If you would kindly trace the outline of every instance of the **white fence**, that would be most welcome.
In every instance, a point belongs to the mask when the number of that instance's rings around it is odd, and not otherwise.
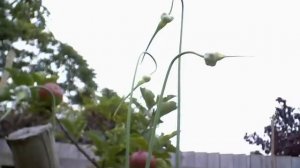
[[[210,153],[182,152],[182,159],[180,168],[296,168],[300,168],[300,157],[287,157],[289,156],[274,157],[273,161],[271,156],[253,155],[226,154]],[[172,158],[172,162],[174,163],[174,158]],[[273,167],[272,166],[273,163]]]
[[[207,153],[183,152],[182,155],[181,165],[180,168],[300,168],[300,157],[275,157],[273,161],[275,167],[272,167],[272,159],[270,156],[252,155],[237,155],[229,154]],[[92,166],[85,158],[73,145],[69,144],[60,143],[56,143],[56,148],[60,161],[61,168],[87,168]],[[3,166],[13,166],[12,156],[8,147],[5,141],[0,139],[0,168]],[[89,154],[93,154],[87,148],[86,149]],[[174,157],[170,160],[174,163]]]

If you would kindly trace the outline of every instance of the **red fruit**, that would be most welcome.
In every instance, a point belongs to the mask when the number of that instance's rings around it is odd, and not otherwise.
[[[136,152],[135,152],[131,155],[130,160],[130,167],[133,168],[145,168],[146,162],[148,156],[148,152],[144,151],[138,151]],[[156,168],[156,159],[153,155],[151,158],[150,167],[151,168]]]
[[[42,88],[39,89],[39,99],[49,105],[52,105],[52,102],[53,98],[50,92],[52,92],[54,96],[55,100],[55,105],[57,105],[61,103],[63,98],[63,90],[58,84],[54,83],[47,83],[41,86]]]

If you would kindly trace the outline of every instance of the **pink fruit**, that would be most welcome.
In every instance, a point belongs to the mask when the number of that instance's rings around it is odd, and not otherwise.
[[[52,102],[53,98],[50,92],[54,95],[55,101],[55,105],[57,105],[61,103],[63,98],[63,90],[58,84],[54,83],[47,83],[41,86],[43,88],[40,88],[38,93],[39,95],[39,99],[49,105],[52,105]]]
[[[148,152],[144,151],[138,151],[136,152],[135,152],[131,155],[130,160],[130,167],[133,168],[145,168],[146,162],[148,156]],[[153,155],[151,158],[150,167],[151,168],[156,168],[156,159]]]

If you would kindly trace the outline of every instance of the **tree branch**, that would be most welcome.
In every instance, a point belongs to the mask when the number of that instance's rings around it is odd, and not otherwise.
[[[9,74],[6,70],[7,68],[11,68],[13,64],[13,61],[16,56],[16,54],[14,50],[12,49],[11,48],[8,52],[7,57],[6,55],[5,68],[4,67],[3,72],[0,83],[0,94],[2,94],[7,83],[8,77],[9,79]]]
[[[76,147],[93,165],[97,168],[101,168],[100,167],[96,161],[96,160],[90,157],[79,145],[76,141],[69,133],[61,123],[57,117],[55,117],[58,124],[66,136]]]

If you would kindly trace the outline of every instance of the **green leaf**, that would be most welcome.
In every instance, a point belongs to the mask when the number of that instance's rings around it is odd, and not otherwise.
[[[164,135],[162,133],[162,135],[158,137],[157,147],[158,149],[156,150],[161,151],[157,154],[162,157],[166,157],[164,150],[165,151],[172,152],[176,152],[176,148],[172,145],[171,140],[171,138],[175,137],[177,135],[177,131],[175,131],[170,134]]]
[[[117,145],[113,146],[109,146],[107,153],[108,158],[111,158],[116,157],[119,152],[123,151],[125,146],[123,145]]]
[[[140,88],[141,93],[144,100],[148,109],[150,109],[156,104],[155,99],[154,101],[155,96],[152,91],[149,90],[144,88]]]
[[[167,114],[176,109],[177,109],[177,107],[176,102],[172,101],[168,102],[162,102],[161,104],[160,111],[161,109],[160,114],[160,116],[163,116]]]
[[[102,140],[96,132],[91,131],[90,130],[87,134],[89,138],[93,143],[99,151],[98,152],[105,149],[107,146],[104,144]]]
[[[0,95],[0,102],[8,100],[13,100],[12,97],[12,93],[11,95],[10,89],[7,85],[3,90],[3,91]]]
[[[162,101],[166,102],[174,98],[175,97],[177,96],[174,95],[168,95],[162,99],[164,100]]]
[[[86,126],[86,121],[79,117],[77,118],[73,121],[66,119],[61,120],[61,121],[64,126],[74,137],[74,138],[78,139],[82,135],[83,131]]]
[[[141,112],[145,112],[147,110],[143,105],[138,102],[136,98],[134,98],[133,97],[132,102]]]
[[[57,75],[51,75],[51,76],[46,78],[43,82],[44,84],[47,83],[52,82],[56,82],[58,80],[59,76]]]
[[[175,137],[177,135],[177,131],[173,131],[171,134],[163,135],[160,137],[159,138],[159,143],[161,144],[165,144],[169,142],[171,138]]]
[[[131,137],[131,151],[143,150],[147,150],[148,146],[148,144],[147,140],[143,137],[137,134],[133,135]]]
[[[171,166],[172,165],[168,164],[168,162],[160,158],[157,158],[156,161],[156,167],[159,168],[171,168]]]
[[[34,81],[31,75],[32,74],[26,73],[28,72],[24,72],[11,68],[7,69],[6,69],[10,74],[11,77],[13,81],[16,85],[23,85],[32,86],[34,83]]]
[[[162,100],[162,102],[166,102],[174,98],[175,97],[177,96],[174,95],[169,95],[165,96]],[[156,100],[157,103],[160,97],[160,95],[157,95]]]
[[[62,119],[64,120],[61,120],[61,122],[63,125],[68,131],[68,133],[69,131],[72,135],[74,131],[74,129],[73,125],[70,120],[66,119]]]
[[[74,135],[77,137],[75,138],[80,138],[80,137],[82,134],[86,126],[86,121],[80,118],[79,117],[76,121],[75,119],[74,125],[75,123],[75,130]]]
[[[32,72],[32,77],[35,82],[37,82],[38,85],[43,85],[45,83],[46,75],[45,73],[41,72],[34,72],[33,74]]]

